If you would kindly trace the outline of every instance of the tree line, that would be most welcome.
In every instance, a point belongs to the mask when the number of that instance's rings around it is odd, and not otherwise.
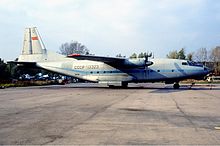
[[[204,48],[200,48],[194,52],[189,53],[187,54],[185,53],[185,49],[183,48],[178,51],[176,50],[169,52],[169,54],[167,54],[167,58],[174,59],[181,59],[193,61],[201,63],[207,66],[213,70],[216,75],[220,75],[220,46],[216,46],[215,48],[208,49]]]
[[[167,58],[174,59],[180,59],[193,61],[202,63],[207,66],[214,70],[216,74],[220,74],[220,46],[218,46],[212,49],[200,48],[194,52],[189,52],[191,53],[186,54],[185,48],[182,48],[179,50],[170,51],[166,56]],[[64,55],[67,55],[75,53],[80,54],[90,54],[89,51],[89,50],[86,46],[81,44],[76,41],[70,41],[72,42],[67,42],[61,45],[60,49],[60,53]],[[143,58],[148,54],[145,52],[138,53],[140,54],[133,53],[129,58],[133,59],[136,58]],[[127,56],[120,55],[122,54],[117,54],[116,57],[120,57],[124,58]]]
[[[36,75],[36,74],[41,72],[42,73],[49,73],[46,71],[41,69],[35,68],[26,68],[18,67],[17,65],[13,64],[9,64],[5,62],[4,61],[4,60],[0,58],[0,83],[7,83],[13,79],[17,79],[22,76],[20,75],[27,74],[32,75],[32,76]],[[17,60],[16,58],[15,60]]]
[[[182,48],[179,51],[175,50],[168,53],[170,54],[167,54],[167,58],[176,59],[181,59],[199,62],[219,62],[220,60],[220,46],[216,46],[215,48],[209,49],[204,48],[200,48],[194,52],[189,53],[187,54],[186,55],[185,50],[186,49]]]
[[[10,78],[11,73],[9,71],[9,65],[8,65],[5,63],[3,62],[5,61],[0,58],[0,80],[4,80]]]

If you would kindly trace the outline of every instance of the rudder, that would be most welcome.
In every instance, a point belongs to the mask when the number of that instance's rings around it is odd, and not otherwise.
[[[39,32],[38,32],[36,27],[31,27],[33,28],[27,28],[25,29],[24,38],[22,53],[22,55],[40,54],[44,54],[46,53],[46,49],[44,45],[40,36]]]
[[[21,54],[18,59],[19,62],[38,62],[53,61],[62,60],[66,57],[65,56],[53,52],[47,51],[44,45],[40,35],[36,27],[31,27],[33,28],[26,28],[24,34],[24,39],[23,46]]]

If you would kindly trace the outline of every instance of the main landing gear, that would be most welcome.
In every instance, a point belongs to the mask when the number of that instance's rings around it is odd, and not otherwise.
[[[173,86],[174,89],[179,89],[180,85],[179,86],[179,82],[175,82]]]
[[[117,84],[112,83],[114,84],[109,84],[107,85],[111,88],[127,88],[128,86],[128,82],[122,82],[118,84],[116,83]]]
[[[126,82],[122,82],[122,86],[120,87],[125,88],[129,87],[128,86],[128,83]]]

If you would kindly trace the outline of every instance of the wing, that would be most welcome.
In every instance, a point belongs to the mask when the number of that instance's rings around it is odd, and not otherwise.
[[[70,55],[69,55],[66,57],[74,58],[78,60],[85,60],[98,61],[103,62],[111,66],[118,68],[136,68],[149,66],[153,64],[154,63],[150,61],[146,61],[146,60],[142,58],[143,59],[128,59],[124,58],[110,57],[93,56],[89,55],[72,54]]]
[[[123,65],[126,60],[125,58],[109,57],[96,56],[88,55],[72,54],[70,55],[69,55],[66,57],[74,58],[78,60],[85,60],[98,61],[103,62],[112,66],[118,66]]]

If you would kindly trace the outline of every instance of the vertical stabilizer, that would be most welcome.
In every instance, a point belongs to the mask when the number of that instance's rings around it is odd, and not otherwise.
[[[42,54],[46,53],[46,49],[43,43],[39,33],[38,32],[36,27],[32,27],[34,28],[27,28],[25,29],[24,40],[22,52],[22,55],[41,54]]]
[[[23,46],[21,55],[19,56],[18,61],[23,62],[43,62],[47,61],[64,60],[62,59],[66,57],[60,54],[55,53],[48,51],[46,51],[46,49],[44,45],[40,35],[36,27],[31,27],[33,28],[26,28],[25,30]]]
[[[30,37],[31,39],[31,32],[30,28],[26,28],[24,34],[24,40],[23,44],[22,55],[25,55],[32,54],[32,44],[31,46],[32,43]]]

